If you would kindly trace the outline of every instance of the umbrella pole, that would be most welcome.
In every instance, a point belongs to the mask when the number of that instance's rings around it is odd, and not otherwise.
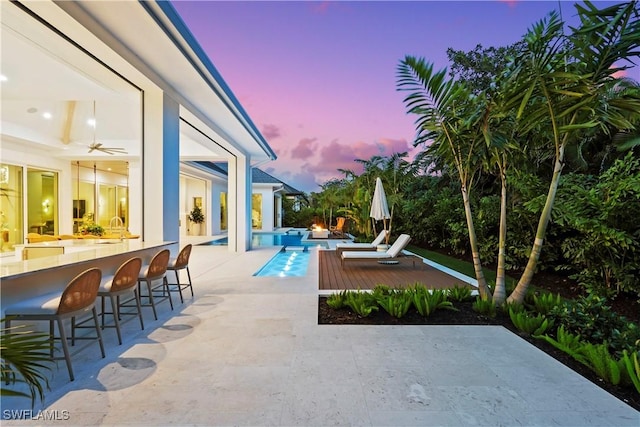
[[[377,233],[376,232],[375,220],[372,216],[371,220],[372,218],[372,223],[373,233],[374,237]]]

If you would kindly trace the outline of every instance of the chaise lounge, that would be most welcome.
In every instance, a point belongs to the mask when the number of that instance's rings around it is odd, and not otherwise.
[[[394,261],[401,253],[403,249],[407,246],[411,239],[409,235],[403,233],[386,252],[368,251],[343,251],[341,254],[341,261],[343,268],[345,261],[349,260],[356,261],[364,261],[368,260],[379,261]]]
[[[387,230],[382,230],[378,235],[372,242],[368,243],[356,243],[352,242],[346,243],[340,243],[336,244],[336,249],[339,255],[341,251],[352,250],[363,251],[367,251],[376,250],[378,245],[383,244],[387,234]]]

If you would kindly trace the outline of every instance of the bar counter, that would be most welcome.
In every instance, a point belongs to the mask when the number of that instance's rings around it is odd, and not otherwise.
[[[61,292],[65,287],[76,275],[89,268],[96,267],[101,269],[104,276],[113,274],[122,263],[133,257],[141,257],[144,263],[148,263],[157,252],[166,248],[171,250],[174,257],[179,250],[177,242],[168,241],[154,242],[144,242],[136,240],[103,240],[97,239],[75,243],[71,240],[65,241],[35,243],[24,245],[24,249],[35,248],[62,248],[63,254],[25,260],[21,260],[22,248],[18,248],[15,257],[0,258],[0,282],[2,317],[4,313],[4,308],[23,299],[57,291]]]

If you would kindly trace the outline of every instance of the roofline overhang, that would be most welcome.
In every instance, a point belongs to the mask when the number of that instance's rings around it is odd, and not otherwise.
[[[202,48],[194,36],[171,3],[167,1],[154,1],[138,0],[141,5],[160,27],[167,36],[189,61],[216,94],[262,149],[270,160],[276,160],[277,156],[258,129]],[[167,19],[173,28],[165,24]]]

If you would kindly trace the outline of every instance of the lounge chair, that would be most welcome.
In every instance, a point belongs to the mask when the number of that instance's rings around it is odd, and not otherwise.
[[[370,243],[355,243],[351,242],[347,243],[339,243],[336,245],[336,249],[338,252],[346,250],[354,250],[363,251],[372,250],[376,250],[378,245],[383,244],[387,234],[387,230],[382,230],[374,240]]]
[[[337,217],[337,222],[336,226],[330,226],[329,230],[332,235],[339,237],[343,237],[345,236],[344,227],[345,229],[346,218],[344,217]]]
[[[351,260],[362,261],[370,260],[379,261],[383,260],[388,261],[393,261],[400,255],[403,249],[407,246],[411,239],[409,235],[405,234],[401,234],[391,247],[386,252],[370,251],[343,251],[341,254],[341,258],[342,266],[344,266],[345,261]]]

